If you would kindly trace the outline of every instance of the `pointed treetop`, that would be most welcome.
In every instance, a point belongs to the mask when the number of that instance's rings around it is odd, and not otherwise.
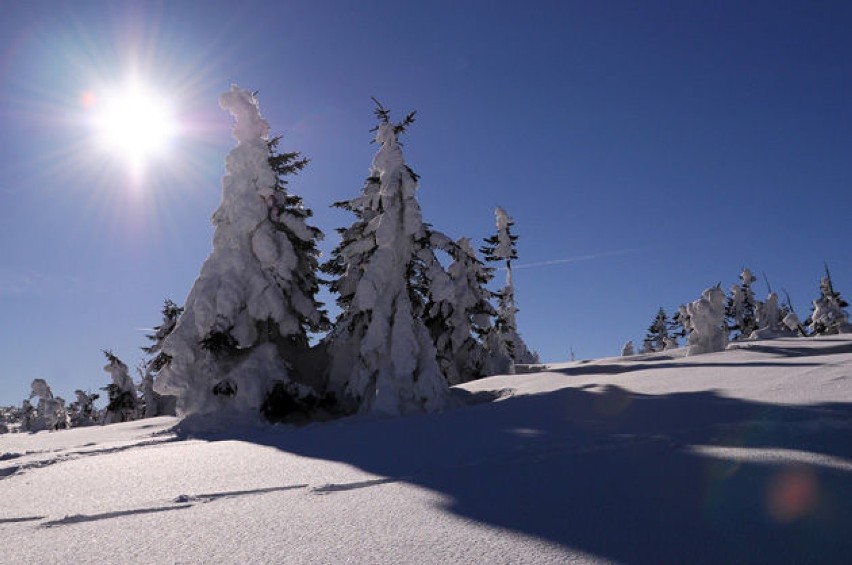
[[[231,85],[230,90],[220,96],[219,103],[221,108],[230,112],[235,120],[232,130],[233,135],[239,143],[267,139],[269,130],[269,124],[260,114],[257,100],[254,94],[235,85]]]
[[[370,131],[378,131],[376,140],[383,144],[386,140],[382,134],[384,132],[393,134],[394,138],[405,131],[407,127],[414,123],[415,119],[416,111],[412,111],[407,114],[403,121],[395,124],[390,120],[390,111],[383,106],[379,100],[371,96],[371,98],[376,105],[374,113],[380,124]],[[382,126],[386,126],[384,129]]]
[[[511,227],[514,223],[513,219],[509,215],[502,207],[496,206],[495,210],[495,214],[498,230],[505,230]]]

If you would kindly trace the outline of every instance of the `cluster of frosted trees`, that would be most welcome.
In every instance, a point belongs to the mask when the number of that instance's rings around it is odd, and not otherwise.
[[[419,177],[406,163],[398,138],[414,121],[413,113],[397,123],[377,101],[375,139],[379,147],[360,195],[334,205],[354,214],[354,223],[339,230],[340,242],[321,265],[317,243],[324,234],[307,223],[312,213],[289,189],[286,178],[308,163],[297,153],[280,153],[253,94],[234,86],[220,97],[220,105],[234,116],[233,134],[238,144],[227,156],[222,201],[214,216],[213,248],[188,296],[182,312],[154,348],[157,362],[147,367],[158,392],[176,396],[179,415],[264,416],[273,421],[362,412],[397,413],[438,410],[455,404],[449,386],[487,375],[512,371],[513,364],[536,361],[518,333],[510,262],[517,257],[511,217],[501,209],[497,209],[497,233],[481,249],[485,259],[506,267],[506,285],[497,293],[486,288],[494,273],[477,255],[467,238],[454,240],[423,221],[416,195]],[[341,310],[332,324],[317,297],[323,275]],[[326,335],[313,346],[311,336]]]
[[[34,379],[31,384],[31,392],[20,407],[0,407],[0,433],[19,432],[33,432],[45,430],[51,431],[105,423],[106,411],[95,409],[94,402],[100,395],[79,390],[75,392],[77,399],[66,406],[66,400],[59,396],[55,396],[45,379]]]
[[[95,408],[95,401],[100,398],[100,394],[81,390],[75,390],[75,400],[69,404],[61,396],[55,396],[45,379],[33,379],[30,396],[24,400],[20,408],[14,407],[0,408],[0,434],[12,431],[31,432],[46,430],[52,431],[77,427],[116,423],[157,416],[175,414],[175,398],[162,396],[154,391],[152,369],[162,366],[163,360],[157,354],[141,364],[137,369],[142,378],[139,384],[135,383],[129,373],[127,365],[110,351],[103,351],[108,363],[103,368],[111,376],[111,382],[101,389],[106,392],[107,405],[101,409]],[[156,354],[163,338],[168,334],[168,327],[165,322],[148,338],[155,342],[152,347],[142,348],[147,352]],[[180,311],[172,302],[166,301],[164,316],[168,316]]]
[[[31,395],[24,400],[21,407],[0,408],[0,432],[55,430],[86,426],[108,424],[166,415],[174,415],[176,399],[171,396],[161,395],[154,391],[154,375],[169,363],[169,357],[161,350],[164,340],[174,328],[183,309],[170,300],[166,300],[162,311],[163,322],[154,328],[152,333],[146,336],[151,344],[142,348],[147,357],[136,368],[141,380],[136,384],[128,371],[128,366],[111,351],[103,350],[107,363],[102,369],[111,376],[111,382],[101,389],[106,393],[107,405],[101,409],[94,407],[101,394],[80,390],[75,391],[76,400],[67,405],[65,399],[54,395],[50,387],[44,379],[36,379],[31,383]]]
[[[785,303],[779,304],[779,296],[770,289],[765,301],[758,300],[753,290],[753,286],[757,279],[749,269],[744,268],[740,274],[740,283],[732,285],[727,298],[720,286],[706,289],[699,299],[688,304],[680,306],[673,318],[669,319],[664,309],[660,308],[645,337],[640,353],[651,353],[679,347],[678,338],[685,338],[691,355],[724,350],[728,342],[750,339],[768,339],[780,337],[827,335],[852,332],[846,309],[848,304],[834,288],[830,273],[826,265],[825,276],[821,278],[819,286],[820,296],[812,302],[811,315],[803,323],[794,311],[788,297]],[[636,351],[633,342],[629,340],[622,349],[622,355],[634,355]]]

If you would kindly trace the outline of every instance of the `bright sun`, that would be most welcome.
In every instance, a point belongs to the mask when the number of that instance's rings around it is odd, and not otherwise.
[[[177,132],[175,117],[168,102],[138,80],[130,80],[122,86],[97,93],[84,93],[83,103],[91,110],[91,124],[99,147],[125,163],[136,173],[141,173],[148,162],[155,158],[161,158],[167,155],[171,143]]]

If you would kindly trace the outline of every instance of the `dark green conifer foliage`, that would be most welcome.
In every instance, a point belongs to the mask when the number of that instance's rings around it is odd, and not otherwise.
[[[669,331],[671,324],[664,309],[660,307],[654,320],[648,329],[645,340],[646,343],[650,344],[652,351],[663,351],[666,347],[667,340],[670,338]]]
[[[178,306],[169,299],[165,299],[162,311],[163,320],[161,324],[153,328],[153,332],[145,337],[153,343],[149,346],[141,348],[145,353],[152,357],[146,362],[145,367],[147,371],[154,375],[158,373],[169,364],[171,360],[171,356],[161,351],[162,345],[166,338],[174,328],[184,308]]]
[[[315,310],[320,314],[318,318],[301,317],[300,322],[304,334],[296,338],[301,346],[307,347],[307,334],[327,331],[330,327],[330,322],[321,302],[316,299],[321,281],[318,276],[320,252],[316,243],[325,237],[320,229],[305,223],[313,214],[312,210],[304,206],[303,200],[300,196],[289,193],[287,176],[296,174],[307,166],[309,159],[302,157],[299,152],[280,153],[277,149],[282,136],[276,136],[268,141],[269,154],[268,163],[276,174],[274,202],[270,203],[269,218],[275,227],[286,234],[297,254],[298,266],[294,273],[296,285],[306,297],[310,297]],[[304,221],[305,224],[288,222],[288,216]],[[297,228],[302,225],[307,226],[307,233],[299,233]]]

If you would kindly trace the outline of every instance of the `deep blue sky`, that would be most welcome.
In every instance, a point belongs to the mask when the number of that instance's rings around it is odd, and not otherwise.
[[[545,361],[565,361],[572,347],[579,359],[615,355],[626,339],[640,340],[660,305],[671,311],[720,281],[727,290],[743,265],[767,274],[775,289],[787,288],[802,319],[807,316],[826,260],[840,291],[852,296],[850,197],[852,157],[852,4],[845,2],[508,2],[488,1],[406,2],[7,2],[0,25],[0,404],[19,403],[33,378],[42,377],[68,399],[76,388],[95,389],[109,382],[100,348],[110,348],[133,366],[166,296],[182,303],[211,248],[210,216],[219,203],[224,157],[233,145],[229,116],[218,108],[217,98],[232,82],[259,92],[261,108],[276,133],[284,133],[282,148],[303,151],[313,162],[290,186],[314,209],[316,224],[326,232],[325,252],[336,243],[335,230],[353,219],[328,205],[357,195],[376,147],[369,144],[373,95],[399,115],[416,108],[419,120],[404,137],[407,161],[422,176],[420,195],[425,220],[454,237],[470,236],[476,243],[494,231],[493,206],[502,205],[516,219],[521,266],[575,259],[516,270],[519,331]],[[81,94],[103,83],[121,80],[134,67],[177,105],[183,134],[168,158],[138,182],[83,141],[88,132],[79,119]]]

